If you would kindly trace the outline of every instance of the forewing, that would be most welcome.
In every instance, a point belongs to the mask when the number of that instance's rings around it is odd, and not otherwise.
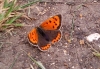
[[[61,24],[61,15],[56,15],[44,21],[44,22],[39,26],[45,30],[56,30],[60,28]]]

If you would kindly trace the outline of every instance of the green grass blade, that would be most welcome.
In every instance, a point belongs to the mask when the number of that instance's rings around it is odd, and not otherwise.
[[[6,13],[5,16],[6,17],[13,11],[14,7],[14,1],[16,0],[14,0],[8,4],[10,5],[9,8]]]
[[[40,61],[37,61],[37,62],[41,69],[46,69]]]
[[[8,3],[7,0],[4,0],[4,3],[3,8],[7,8],[8,7]]]
[[[36,64],[42,69],[46,69],[41,62],[35,60],[30,56],[28,55],[33,62],[35,62],[35,64]]]
[[[41,1],[42,0],[39,0],[30,2],[29,3],[22,6],[21,7],[21,8],[25,8],[33,4]]]
[[[11,7],[15,5],[16,0],[12,0],[14,1],[9,2],[8,6]]]
[[[29,55],[23,50],[25,53],[26,54],[27,54],[30,59],[42,69],[46,69],[40,61],[36,61],[36,60],[32,58],[33,57]]]
[[[13,11],[16,11],[20,9],[20,5],[16,5],[18,6],[14,7]]]
[[[3,13],[1,14],[0,15],[0,21],[4,19],[4,13]]]
[[[93,53],[95,56],[100,57],[100,53],[98,52],[93,52]]]
[[[13,8],[14,7],[10,7],[6,13],[5,16],[6,17],[12,12]]]
[[[9,24],[12,24],[15,20],[21,16],[21,14],[18,16],[16,16],[10,19],[5,23]]]
[[[17,57],[15,58],[13,62],[8,69],[13,69],[13,65],[14,67],[16,60],[17,62],[17,58],[18,58],[20,54],[18,53]]]
[[[12,11],[18,10],[20,6],[21,5],[16,5],[17,0],[13,0],[13,1],[10,6],[11,7],[13,7]]]
[[[35,62],[35,64],[36,64],[42,69],[46,69],[40,61],[38,61],[34,60],[31,56],[28,55],[33,62]]]
[[[24,25],[22,24],[17,23],[19,24],[14,24],[15,27],[20,27]]]

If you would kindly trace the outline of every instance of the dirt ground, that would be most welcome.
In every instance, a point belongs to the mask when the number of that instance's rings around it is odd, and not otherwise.
[[[100,69],[100,58],[94,56],[92,52],[94,52],[93,50],[94,49],[100,52],[100,39],[96,41],[90,42],[88,42],[85,37],[93,33],[100,33],[100,1],[94,0],[86,0],[85,2],[82,0],[60,0],[56,0],[56,2],[55,2],[52,0],[46,0],[47,2],[48,3],[43,2],[35,4],[31,6],[30,5],[30,13],[27,12],[29,12],[29,8],[24,11],[30,17],[35,18],[35,20],[30,21],[26,19],[24,19],[22,20],[25,25],[32,25],[30,26],[26,26],[19,28],[15,28],[14,30],[7,34],[4,34],[4,32],[0,32],[0,46],[2,46],[0,49],[0,69],[9,69],[9,68],[12,64],[16,58],[18,58],[17,59],[14,64],[12,69],[32,69],[31,65],[35,68],[33,69],[38,69],[37,67],[23,51],[23,50],[30,54],[35,60],[40,61],[44,65],[46,69]],[[62,20],[61,24],[62,24],[61,30],[62,32],[62,36],[61,40],[51,47],[48,51],[44,52],[42,52],[36,47],[32,46],[28,43],[27,36],[28,32],[33,28],[36,26],[39,26],[43,21],[51,16],[58,15],[56,14],[61,14],[62,18]],[[86,43],[81,44],[79,40],[82,40]],[[19,2],[19,3],[24,4],[26,1],[25,2],[21,0]],[[71,42],[70,40],[71,38]],[[19,53],[19,57],[18,55]],[[92,48],[93,46],[93,49]]]

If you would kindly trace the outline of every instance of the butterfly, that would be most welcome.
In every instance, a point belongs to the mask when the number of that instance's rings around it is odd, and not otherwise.
[[[56,15],[52,17],[51,17],[46,20],[41,24],[39,25],[41,26],[36,27],[29,32],[28,35],[28,39],[30,43],[37,46],[41,51],[45,51],[49,49],[51,46],[53,44],[59,41],[61,37],[61,33],[60,29],[61,25],[61,15],[59,14],[60,15]]]

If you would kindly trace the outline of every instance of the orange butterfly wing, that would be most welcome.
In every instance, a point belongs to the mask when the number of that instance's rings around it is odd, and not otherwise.
[[[28,35],[29,42],[32,44],[33,44],[37,45],[38,41],[38,34],[36,28],[32,30],[31,30]]]
[[[56,30],[60,28],[61,24],[61,15],[57,15],[55,16],[54,16],[48,19],[41,24],[41,25],[39,26],[45,30]]]
[[[45,51],[49,49],[51,45],[52,44],[47,44],[46,46],[38,47],[41,51]]]

